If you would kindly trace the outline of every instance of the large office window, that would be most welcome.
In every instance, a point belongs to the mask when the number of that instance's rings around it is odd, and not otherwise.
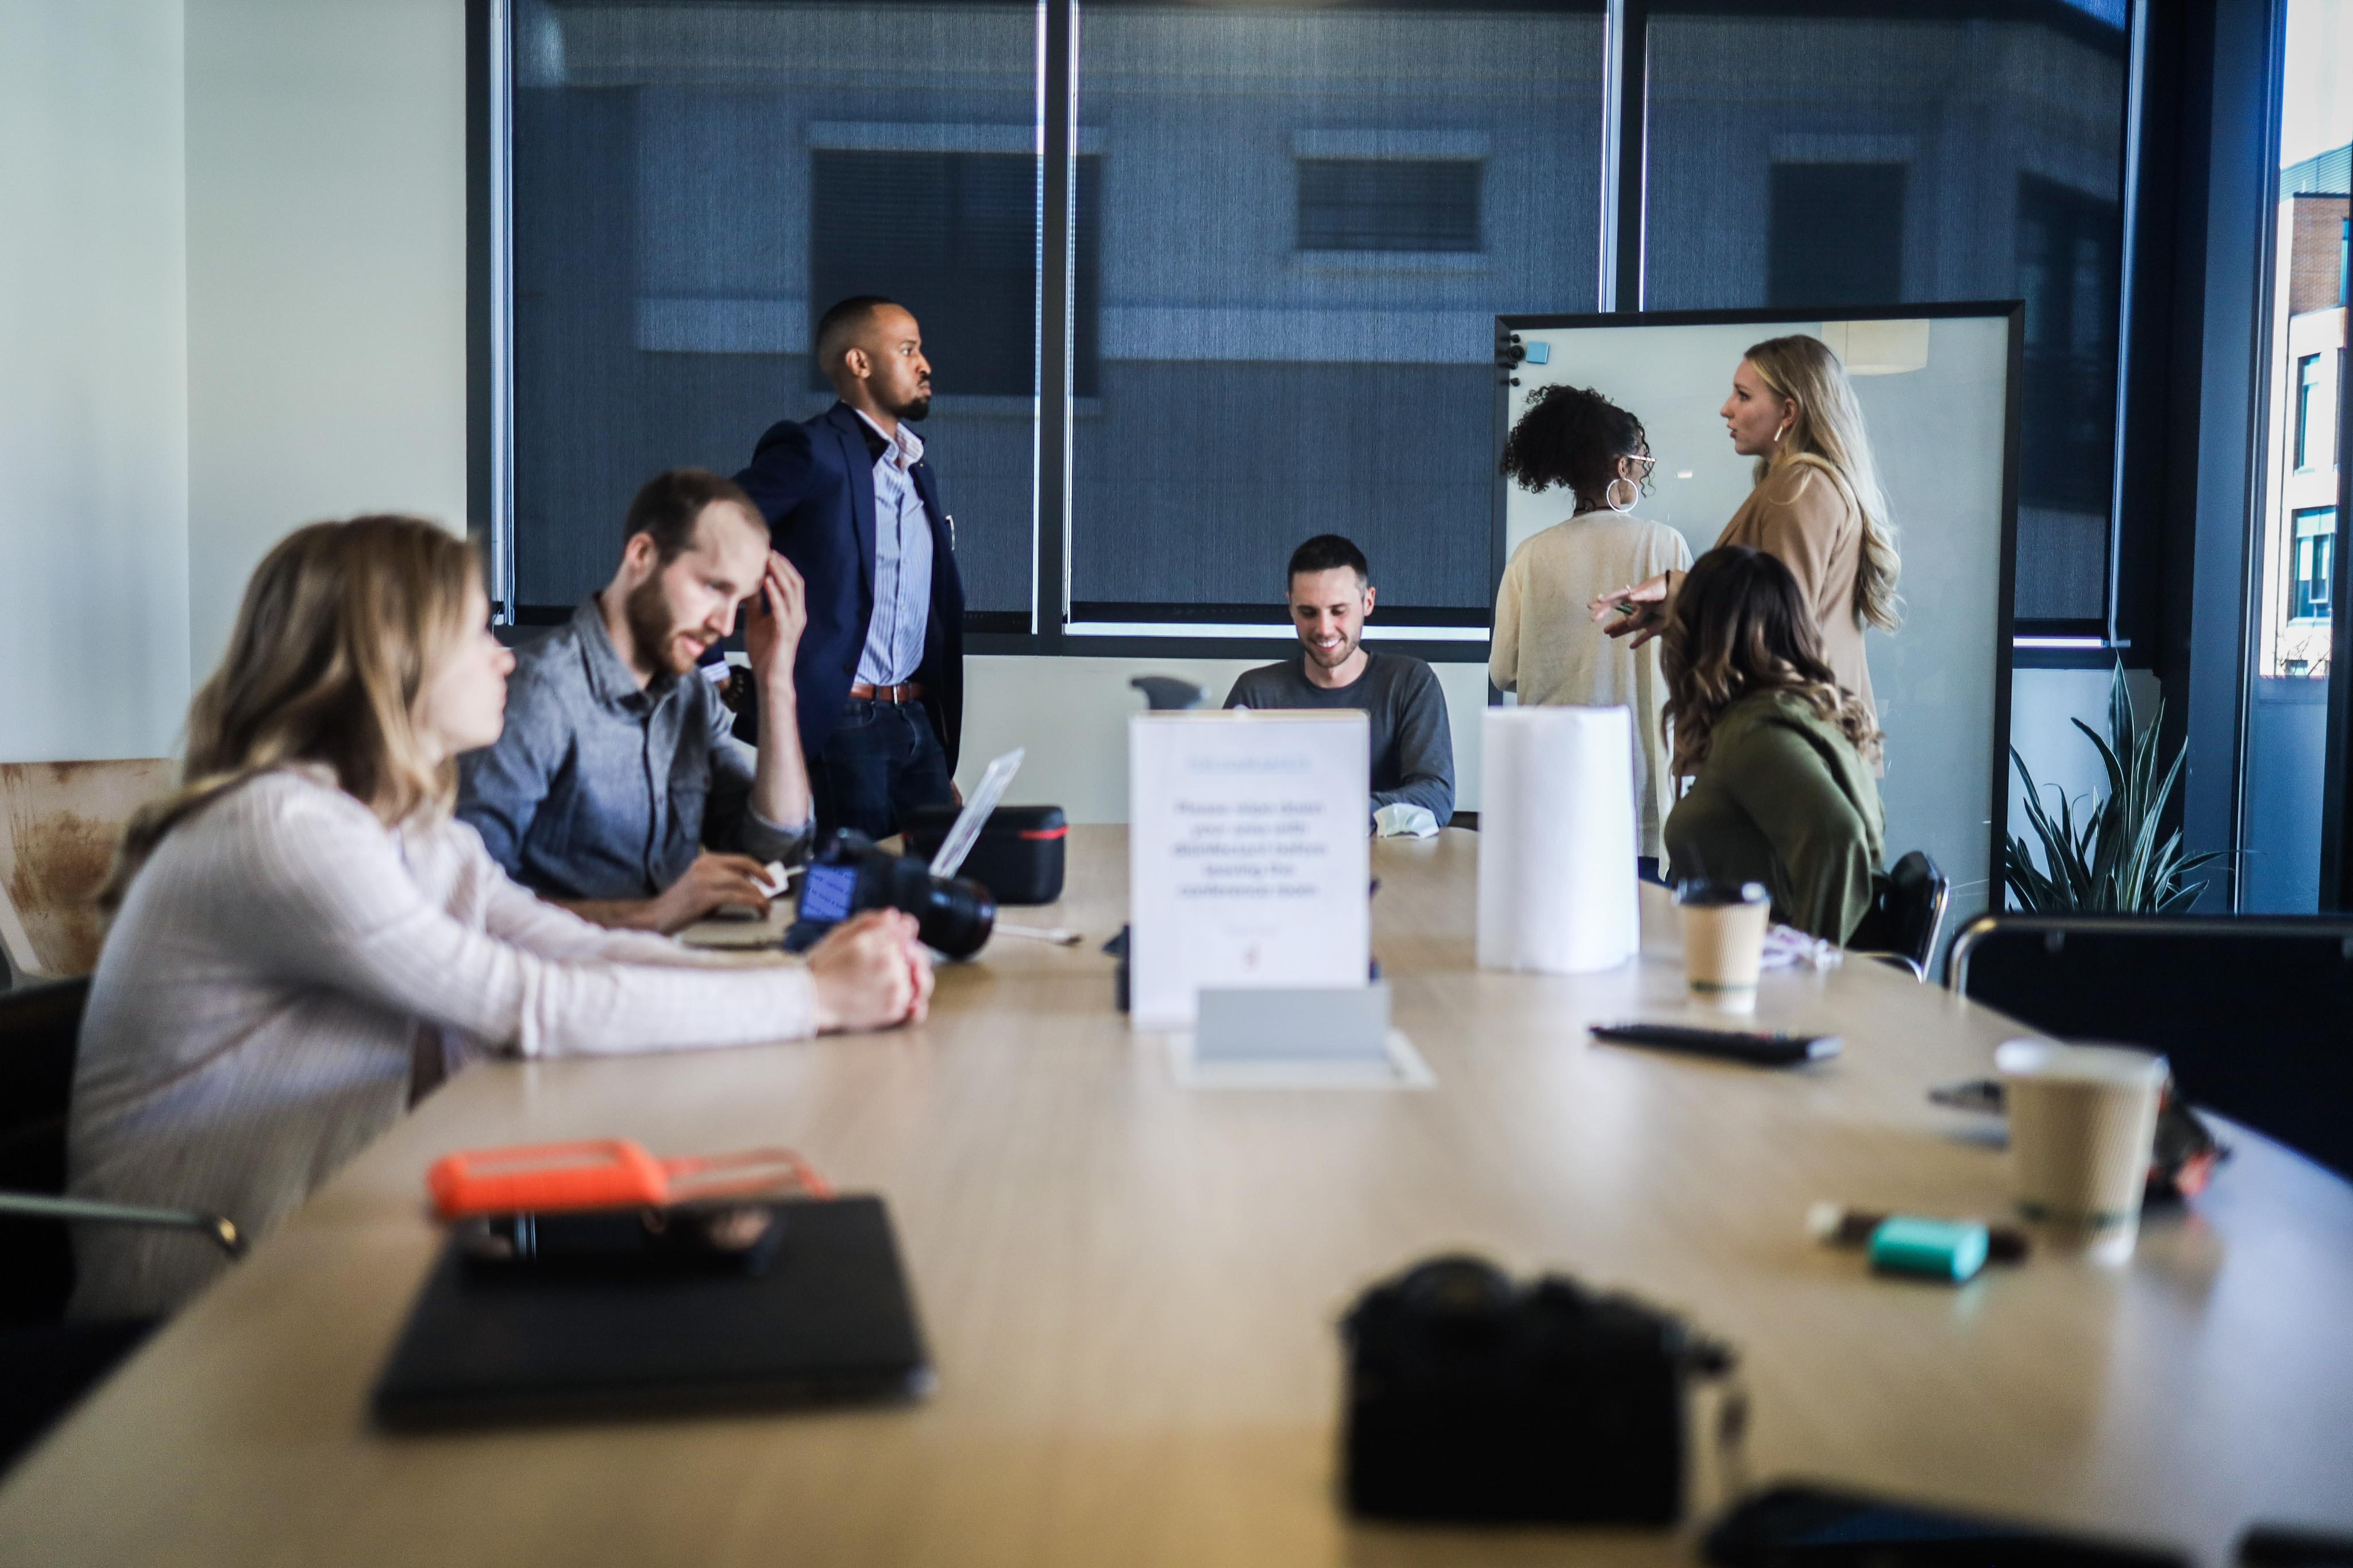
[[[1758,7],[1729,0],[1653,0],[1647,37],[1647,195],[1642,303],[1652,310],[2027,298],[2030,317],[2015,611],[2023,621],[2094,625],[2105,615],[2120,254],[2118,234],[2128,57],[2123,7],[1996,0]]]
[[[916,310],[936,373],[932,445],[980,627],[1271,622],[1290,548],[1323,530],[1355,536],[1372,556],[1388,627],[1482,628],[1493,586],[1494,315],[1587,311],[1600,296],[1606,31],[1602,0],[1049,0],[1044,9],[1007,0],[514,0],[512,144],[513,598],[555,613],[603,580],[629,493],[663,467],[741,468],[768,424],[818,414],[829,396],[807,348],[815,316],[844,294],[887,293]],[[1861,306],[2021,296],[2028,301],[2017,613],[2024,623],[2096,624],[2106,608],[2126,57],[2122,5],[2107,0],[1969,0],[1756,7],[1732,0],[1653,0],[1631,48],[1641,156],[1615,170],[1620,218],[1640,212],[1641,303],[1650,309]],[[1039,149],[1072,150],[1067,251],[1062,221]],[[1069,37],[1073,98],[1059,99],[1048,42]],[[1039,405],[1067,363],[1069,402]],[[1068,299],[1068,320],[1039,321],[1039,302]]]
[[[1377,624],[1483,627],[1490,606],[1494,449],[1493,316],[1505,310],[1589,310],[1597,289],[1603,24],[1599,5],[1459,7],[1445,4],[1162,4],[1083,5],[1077,71],[1081,145],[1100,145],[1101,394],[1079,402],[1071,437],[1071,592],[1075,624],[1278,621],[1288,553],[1309,534],[1342,531],[1366,548],[1382,595]]]
[[[968,604],[1026,623],[1032,592],[1037,256],[1037,14],[1030,5],[856,4],[614,5],[520,0],[514,17],[513,239],[515,600],[545,615],[577,601],[610,575],[629,496],[653,472],[685,464],[736,471],[770,423],[818,414],[831,400],[808,355],[814,317],[837,297],[878,292],[905,300],[922,321],[938,396],[923,429],[955,521]]]

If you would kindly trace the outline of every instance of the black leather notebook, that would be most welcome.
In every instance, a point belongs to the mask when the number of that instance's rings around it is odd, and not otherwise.
[[[785,1223],[780,1247],[761,1273],[723,1270],[618,1278],[467,1261],[452,1245],[446,1247],[375,1389],[373,1410],[385,1426],[408,1429],[561,1416],[684,1411],[921,1396],[934,1382],[887,1214],[879,1197],[853,1196],[775,1205]]]

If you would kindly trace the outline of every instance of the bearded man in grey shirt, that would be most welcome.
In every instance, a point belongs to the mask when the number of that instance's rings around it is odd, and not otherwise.
[[[1298,658],[1247,671],[1236,679],[1224,706],[1254,710],[1355,708],[1367,712],[1370,722],[1370,816],[1398,804],[1422,806],[1442,828],[1452,816],[1454,790],[1451,731],[1442,691],[1429,664],[1410,657],[1375,653],[1360,646],[1365,621],[1374,609],[1376,595],[1366,558],[1358,546],[1340,535],[1313,537],[1294,552],[1289,567],[1287,604],[1303,650]]]
[[[495,743],[461,758],[458,817],[477,828],[491,856],[516,882],[603,925],[671,932],[729,904],[765,910],[765,863],[806,859],[813,833],[810,787],[798,728],[793,660],[807,617],[804,584],[790,563],[769,548],[765,523],[749,497],[730,480],[700,469],[678,469],[659,476],[641,489],[628,511],[621,561],[610,584],[581,605],[565,626],[517,650],[502,733]],[[757,752],[731,734],[733,719],[697,660],[732,632],[740,602],[752,601],[744,639],[761,712]]]

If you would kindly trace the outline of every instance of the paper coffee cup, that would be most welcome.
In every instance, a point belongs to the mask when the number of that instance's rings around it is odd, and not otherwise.
[[[2159,1096],[2168,1073],[2165,1058],[2135,1049],[2021,1039],[2000,1045],[1994,1059],[2005,1090],[2014,1195],[2021,1216],[2062,1234],[2125,1252],[2132,1246],[2149,1165]]]
[[[1769,919],[1769,891],[1760,883],[1732,884],[1689,879],[1677,885],[1675,898],[1680,912],[1688,990],[1694,1002],[1722,1011],[1747,1013],[1755,1010],[1765,935]]]

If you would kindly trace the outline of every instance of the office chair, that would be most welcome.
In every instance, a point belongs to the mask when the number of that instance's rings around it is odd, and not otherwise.
[[[2000,913],[1975,920],[1956,940],[1949,964],[1951,989],[2056,1037],[2117,1042],[2164,1053],[2184,1099],[2251,1126],[2350,1179],[2353,1173],[2353,921],[2341,918],[2194,918],[2124,916],[2047,916]]]
[[[132,1224],[187,1229],[207,1236],[230,1258],[241,1255],[245,1244],[235,1225],[221,1215],[66,1199],[66,1125],[77,1043],[90,981],[79,978],[0,992],[0,1472],[153,1331],[152,1321],[68,1321],[62,1315],[73,1284],[72,1255],[64,1222]]]
[[[1949,903],[1950,881],[1926,853],[1915,849],[1901,858],[1888,873],[1874,878],[1874,901],[1847,945],[1856,956],[1871,957],[1908,971],[1915,980],[1925,980]]]

